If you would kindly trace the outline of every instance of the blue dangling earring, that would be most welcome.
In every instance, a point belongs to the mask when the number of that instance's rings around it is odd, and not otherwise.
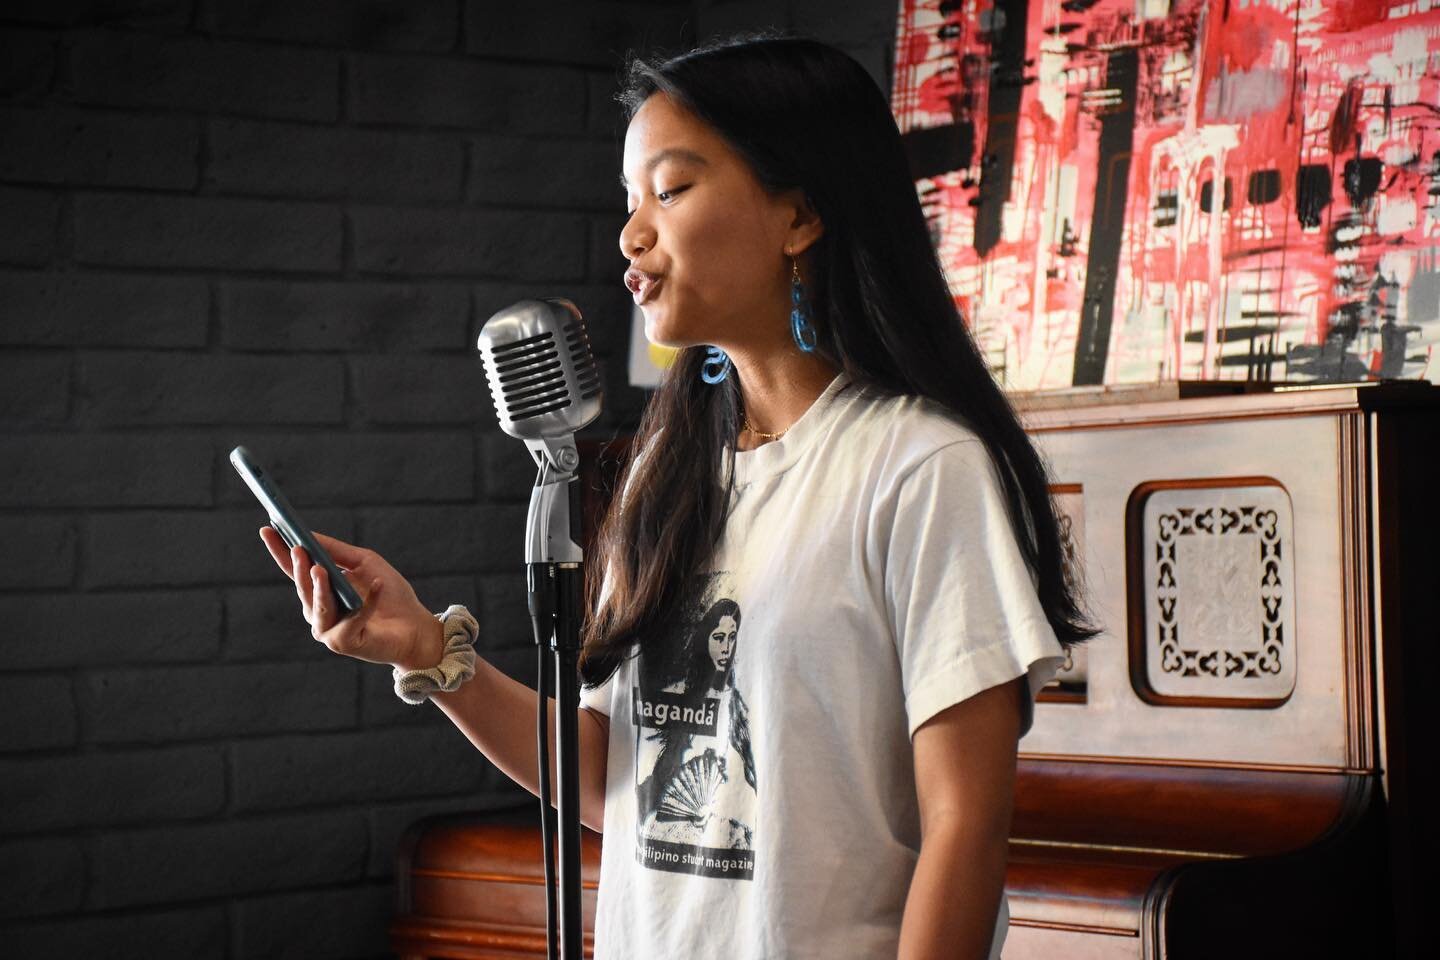
[[[707,348],[706,359],[702,362],[701,371],[701,379],[708,384],[717,384],[725,380],[732,366],[729,357],[719,347],[711,346]]]
[[[791,321],[792,336],[797,346],[802,352],[811,353],[816,349],[817,343],[816,331],[811,318],[810,307],[798,270],[798,263],[792,255],[792,273],[791,296],[792,300]]]

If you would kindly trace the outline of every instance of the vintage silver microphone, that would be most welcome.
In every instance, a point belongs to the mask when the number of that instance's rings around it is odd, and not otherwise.
[[[601,381],[578,308],[565,298],[520,301],[490,317],[477,341],[502,430],[524,441],[539,469],[527,516],[526,563],[530,615],[539,652],[537,730],[543,854],[547,893],[547,943],[549,957],[581,960],[580,839],[578,776],[578,662],[583,580],[578,478],[579,458],[573,434],[597,418],[602,404]],[[556,949],[556,907],[552,868],[545,647],[547,639],[554,655],[559,833],[559,954]]]
[[[534,490],[527,530],[526,562],[580,562],[583,558],[578,542],[578,518],[571,518],[568,510],[556,510],[555,497],[578,468],[579,461],[573,434],[593,421],[602,409],[601,379],[578,308],[563,297],[520,301],[494,314],[483,327],[478,342],[500,425],[510,435],[523,440],[542,472]]]

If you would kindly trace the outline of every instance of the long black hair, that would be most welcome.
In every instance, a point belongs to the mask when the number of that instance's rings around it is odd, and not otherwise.
[[[619,100],[629,121],[651,94],[664,93],[724,137],[772,194],[801,187],[823,224],[824,233],[805,253],[819,353],[847,373],[852,382],[893,394],[929,397],[975,430],[998,467],[1011,523],[1049,622],[1066,649],[1097,634],[1081,610],[1077,575],[1070,569],[1044,464],[985,364],[959,314],[929,234],[895,123],[883,93],[855,59],[818,41],[765,33],[715,41],[661,62],[631,58]],[[682,349],[643,413],[623,487],[599,531],[599,562],[590,564],[592,613],[586,624],[580,672],[587,686],[605,682],[626,655],[666,642],[666,625],[679,621],[688,586],[702,573],[724,528],[734,475],[720,477],[725,450],[734,448],[739,433],[738,371],[716,386],[700,381],[704,346]],[[609,590],[600,595],[600,572],[608,570]]]

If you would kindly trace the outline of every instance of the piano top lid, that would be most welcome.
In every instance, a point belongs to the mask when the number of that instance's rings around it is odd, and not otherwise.
[[[1335,414],[1397,409],[1440,410],[1440,387],[1423,380],[1386,380],[1344,383],[1302,384],[1233,381],[1180,381],[1088,387],[1011,394],[1011,400],[1028,431],[1035,432],[1114,427],[1134,427],[1172,423]]]

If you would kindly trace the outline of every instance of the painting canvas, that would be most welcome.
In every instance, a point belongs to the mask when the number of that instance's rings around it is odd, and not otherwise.
[[[994,372],[1007,388],[1032,389],[1171,380],[1349,381],[1388,378],[1437,378],[1430,360],[1440,323],[1440,0],[1241,0],[900,0],[892,102],[931,231],[958,303]]]

